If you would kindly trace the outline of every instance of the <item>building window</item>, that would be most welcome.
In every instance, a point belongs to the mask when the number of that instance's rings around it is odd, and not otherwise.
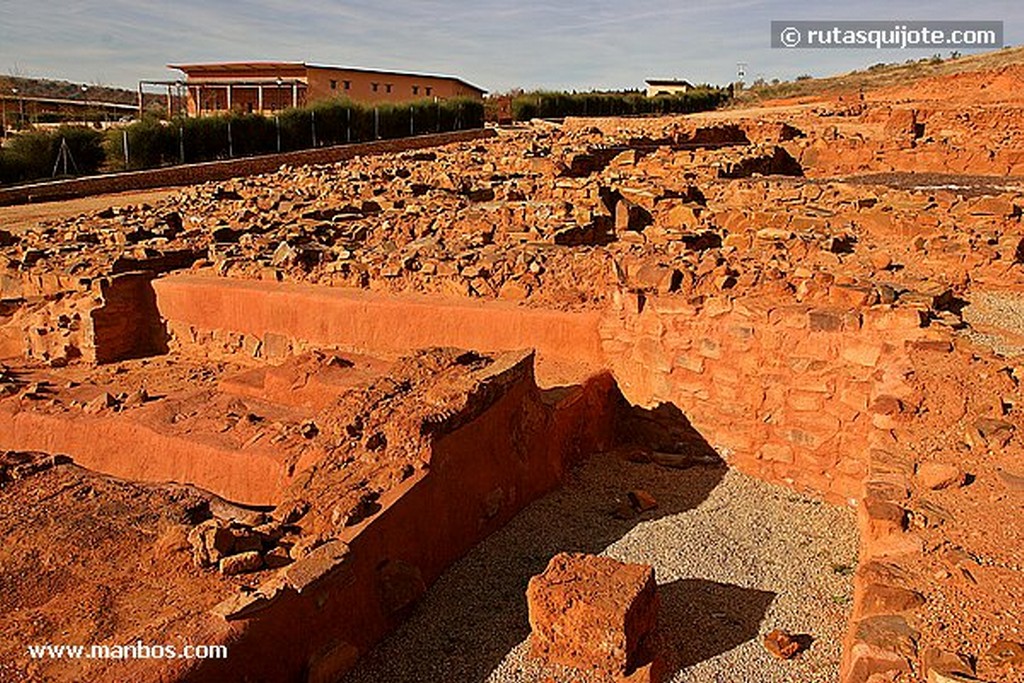
[[[432,87],[428,86],[425,89],[425,93],[428,97],[429,96],[432,94]]]
[[[419,86],[417,85],[413,85],[412,88],[412,94],[414,95],[418,95],[419,93]]]
[[[346,91],[351,89],[351,81],[349,80],[344,80],[343,83],[343,87]]]
[[[371,87],[373,92],[377,92],[379,89],[379,83],[375,82],[371,82]]]
[[[385,84],[387,94],[392,92],[392,84],[388,83],[389,84]]]
[[[330,80],[330,89],[332,90],[336,90],[338,84],[337,80]]]

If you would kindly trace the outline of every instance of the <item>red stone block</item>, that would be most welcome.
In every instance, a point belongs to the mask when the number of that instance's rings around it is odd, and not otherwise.
[[[532,632],[530,654],[550,662],[612,676],[628,675],[645,663],[644,642],[655,629],[658,603],[653,568],[646,565],[621,563],[610,558],[574,553],[562,553],[552,558],[544,572],[530,579],[527,591],[530,624]]]

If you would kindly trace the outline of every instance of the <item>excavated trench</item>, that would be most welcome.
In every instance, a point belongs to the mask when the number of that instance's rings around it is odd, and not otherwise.
[[[822,395],[860,386],[865,404],[874,392],[861,386],[871,377],[886,377],[886,349],[835,313],[803,310],[804,322],[754,317],[748,309],[694,311],[657,300],[620,298],[610,310],[571,312],[462,300],[374,295],[363,292],[173,274],[160,279],[125,279],[96,320],[144,332],[129,339],[158,339],[180,366],[204,358],[239,369],[214,376],[206,390],[147,401],[140,407],[88,414],[0,409],[0,448],[68,453],[82,466],[130,480],[188,482],[235,503],[282,508],[295,503],[296,487],[330,498],[337,486],[318,464],[324,454],[284,440],[259,439],[257,429],[230,440],[242,419],[227,428],[206,418],[237,406],[274,422],[321,425],[335,400],[353,387],[388,383],[410,348],[466,347],[486,356],[468,356],[468,383],[455,390],[412,383],[410,403],[448,405],[422,423],[419,465],[358,504],[344,535],[242,596],[227,598],[213,610],[223,638],[233,642],[231,662],[205,662],[181,676],[196,681],[275,675],[330,681],[352,669],[351,680],[533,680],[542,673],[524,659],[524,583],[557,550],[579,550],[655,565],[662,588],[666,655],[679,680],[712,680],[724,667],[766,681],[821,674],[834,678],[851,594],[850,567],[855,564],[853,521],[845,507],[863,476],[856,433],[872,426],[836,413]],[[809,652],[794,669],[774,667],[756,637],[766,624],[813,636]],[[93,338],[95,358],[113,362],[163,349],[126,345],[98,324]],[[829,358],[810,365],[781,366],[779,350],[809,333]],[[756,406],[782,387],[789,411],[766,420]],[[630,511],[630,491],[647,490],[659,503],[653,511]],[[401,435],[384,431],[365,439],[366,451],[400,443]],[[22,378],[47,388],[62,380],[55,376]],[[374,643],[397,626],[399,630],[375,650]],[[396,429],[410,429],[395,412]],[[662,406],[650,412],[629,405]]]

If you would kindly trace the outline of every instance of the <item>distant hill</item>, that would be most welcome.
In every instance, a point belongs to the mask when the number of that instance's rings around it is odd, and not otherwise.
[[[36,97],[73,100],[88,100],[93,102],[136,105],[139,97],[135,91],[125,89],[56,80],[0,75],[0,95],[11,96],[13,88],[17,88],[19,95],[26,97]],[[82,85],[87,85],[88,89],[83,94]]]
[[[736,103],[744,106],[770,100],[824,97],[859,92],[906,86],[926,78],[948,76],[971,72],[994,71],[1007,67],[1024,64],[1024,47],[1009,47],[994,51],[966,56],[955,57],[943,56],[890,64],[880,63],[867,68],[840,75],[820,78],[800,78],[796,80],[776,83],[756,83],[749,86],[736,98]]]

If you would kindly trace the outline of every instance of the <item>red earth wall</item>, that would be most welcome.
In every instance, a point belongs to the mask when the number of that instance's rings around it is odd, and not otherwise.
[[[348,555],[307,591],[284,590],[271,604],[251,618],[227,622],[230,632],[220,636],[231,645],[231,660],[204,660],[183,680],[207,682],[242,679],[335,681],[357,658],[402,619],[404,605],[412,602],[450,563],[511,519],[521,508],[559,484],[572,458],[606,448],[611,444],[615,394],[610,376],[600,375],[551,403],[536,386],[528,363],[514,370],[521,376],[480,417],[433,443],[429,470],[400,484],[382,498],[383,509],[369,520],[346,531],[340,539],[349,545]]]
[[[447,300],[412,296],[382,296],[357,290],[197,276],[171,276],[154,281],[158,307],[169,328],[172,346],[187,352],[191,349],[223,354],[241,353],[273,360],[307,344],[332,347],[375,356],[398,356],[418,347],[449,346],[485,351],[536,348],[541,375],[548,360],[571,363],[581,371],[572,380],[579,380],[603,369],[598,329],[599,312],[569,312],[521,307],[509,303],[475,302],[464,298]]]
[[[125,479],[156,482],[175,481],[192,483],[235,502],[258,505],[273,504],[289,481],[283,465],[272,450],[255,447],[241,451],[204,443],[200,440],[162,434],[138,418],[123,415],[103,416],[76,415],[74,419],[30,410],[0,410],[0,448],[68,454],[81,466]]]

